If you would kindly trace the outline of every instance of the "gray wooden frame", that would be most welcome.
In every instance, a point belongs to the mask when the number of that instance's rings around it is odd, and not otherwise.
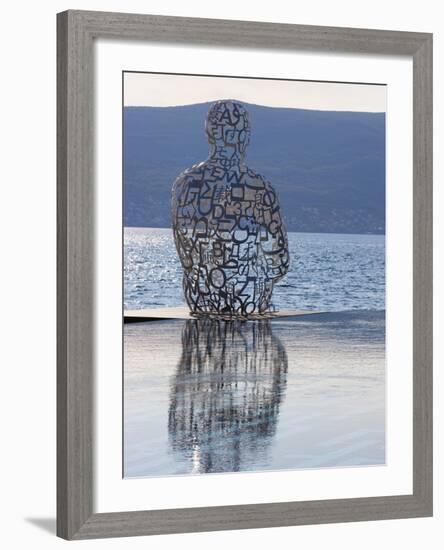
[[[57,532],[60,537],[74,539],[267,527],[430,516],[432,512],[432,162],[432,34],[421,33],[173,17],[80,11],[67,11],[57,15],[58,81],[58,160],[57,169],[58,191],[58,249],[57,462]],[[414,128],[413,159],[414,192],[413,233],[414,260],[413,333],[413,494],[364,498],[108,513],[93,513],[93,313],[94,237],[93,132],[93,44],[95,39],[102,38],[138,39],[151,42],[226,45],[256,48],[329,51],[409,56],[413,61],[413,122]]]

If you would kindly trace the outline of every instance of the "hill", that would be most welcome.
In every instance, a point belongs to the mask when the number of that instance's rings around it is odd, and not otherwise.
[[[277,188],[288,231],[347,233],[385,233],[385,113],[335,112],[276,108],[244,104],[249,111],[252,128],[251,140],[246,161],[248,165],[268,179]],[[126,226],[170,227],[170,205],[171,184],[181,171],[193,164],[206,159],[208,155],[208,145],[204,131],[204,122],[210,103],[172,107],[124,107],[124,222]]]

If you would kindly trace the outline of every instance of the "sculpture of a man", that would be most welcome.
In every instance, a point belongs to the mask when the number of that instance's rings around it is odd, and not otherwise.
[[[288,242],[276,192],[270,183],[247,166],[244,161],[246,149],[250,138],[250,126],[248,114],[244,106],[234,100],[221,100],[212,105],[208,114],[205,128],[210,147],[210,157],[205,161],[194,165],[180,174],[173,185],[172,196],[172,220],[175,243],[184,270],[183,287],[186,300],[193,314],[211,314],[232,317],[247,317],[272,311],[271,301],[273,286],[288,272],[289,262]]]

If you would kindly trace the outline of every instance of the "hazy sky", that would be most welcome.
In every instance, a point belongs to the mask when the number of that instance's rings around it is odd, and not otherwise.
[[[285,107],[320,110],[357,111],[370,112],[386,112],[386,86],[382,85],[332,83],[324,82],[272,80],[258,79],[156,74],[152,73],[124,73],[124,106],[168,106],[194,104],[223,99],[236,99],[250,103],[274,107]]]

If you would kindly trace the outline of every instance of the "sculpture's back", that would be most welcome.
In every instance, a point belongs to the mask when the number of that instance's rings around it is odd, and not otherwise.
[[[218,101],[210,108],[206,124],[206,131],[210,145],[210,156],[207,161],[195,165],[181,174],[174,183],[172,197],[172,213],[173,229],[176,246],[184,271],[183,286],[186,300],[192,313],[212,314],[233,317],[247,317],[272,311],[271,298],[274,284],[286,274],[289,264],[288,243],[276,193],[271,184],[244,164],[245,150],[249,143],[250,129],[247,111],[240,103],[233,101]]]

